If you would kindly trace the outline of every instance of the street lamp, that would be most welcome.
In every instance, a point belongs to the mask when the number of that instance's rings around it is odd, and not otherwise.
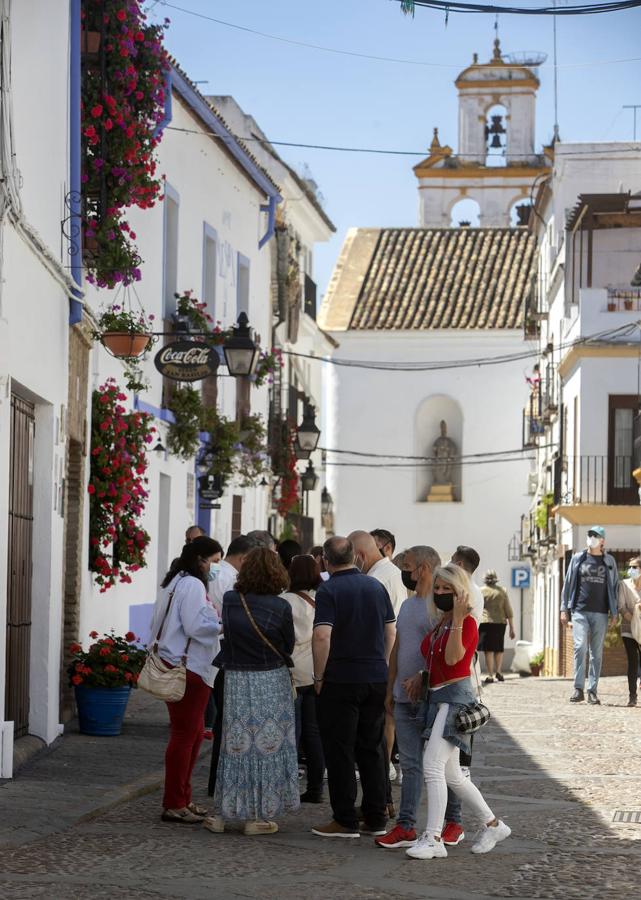
[[[235,377],[247,376],[253,373],[257,365],[259,354],[259,348],[252,338],[248,318],[245,312],[241,312],[238,318],[237,324],[233,326],[232,335],[223,343],[223,350],[229,373]]]
[[[164,457],[166,453],[166,449],[159,438],[156,444],[153,449],[153,451],[159,459]]]
[[[321,512],[323,517],[330,516],[333,512],[333,499],[330,493],[326,487],[324,487],[321,493]]]
[[[297,437],[294,443],[294,452],[297,460],[303,461],[310,459],[312,451],[309,449],[306,450],[302,448]]]
[[[315,419],[315,409],[311,404],[306,403],[304,408],[303,419],[297,430],[297,441],[302,451],[310,453],[316,449],[320,438],[320,429],[316,426]],[[301,459],[306,457],[299,456]]]
[[[301,476],[301,485],[305,501],[305,515],[309,515],[309,492],[315,490],[318,484],[319,477],[314,468],[313,464],[310,459],[306,469]]]
[[[196,463],[196,470],[199,475],[207,475],[211,469],[215,459],[215,453],[212,447],[207,445],[203,450]]]

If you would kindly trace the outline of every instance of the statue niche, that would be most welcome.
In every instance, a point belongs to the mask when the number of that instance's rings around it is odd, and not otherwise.
[[[432,449],[431,467],[433,476],[430,491],[426,499],[430,502],[454,502],[453,481],[453,471],[458,455],[458,449],[455,443],[447,434],[447,425],[445,420],[440,421],[440,435],[434,442]]]

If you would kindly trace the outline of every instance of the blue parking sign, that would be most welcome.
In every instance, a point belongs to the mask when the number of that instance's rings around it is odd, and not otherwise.
[[[511,584],[512,588],[525,589],[530,588],[531,578],[531,570],[529,566],[514,566],[512,569],[512,573]]]

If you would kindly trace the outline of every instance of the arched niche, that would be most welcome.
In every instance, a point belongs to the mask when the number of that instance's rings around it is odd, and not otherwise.
[[[414,426],[415,444],[415,456],[434,457],[434,443],[441,435],[440,422],[445,421],[447,428],[447,436],[455,443],[457,456],[461,457],[463,450],[463,414],[459,403],[452,397],[442,394],[435,394],[423,400],[417,407]],[[435,482],[434,473],[434,465],[427,462],[423,465],[418,465],[416,471],[416,501],[425,503]],[[452,467],[451,479],[453,500],[457,502],[462,500],[462,469],[460,463],[455,463]]]
[[[490,167],[503,167],[507,165],[508,143],[508,110],[501,104],[493,104],[486,112],[485,134],[486,142],[486,155],[485,166]]]
[[[480,205],[475,199],[466,196],[460,198],[453,202],[450,211],[450,227],[479,227],[480,223]]]

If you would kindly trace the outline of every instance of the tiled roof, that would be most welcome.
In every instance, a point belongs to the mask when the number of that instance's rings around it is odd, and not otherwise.
[[[524,228],[445,228],[358,229],[348,235],[321,311],[320,325],[327,330],[412,330],[456,328],[461,329],[516,329],[522,327],[525,304],[535,270],[535,238]]]

